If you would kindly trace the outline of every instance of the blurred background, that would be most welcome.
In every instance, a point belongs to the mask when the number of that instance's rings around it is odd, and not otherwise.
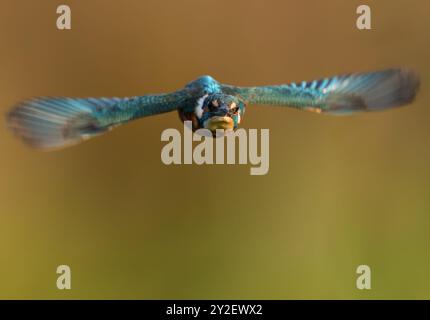
[[[249,106],[242,127],[270,129],[270,170],[267,176],[249,176],[249,165],[167,166],[160,161],[161,133],[165,128],[183,129],[176,112],[142,119],[75,147],[53,152],[43,152],[31,149],[12,136],[2,120],[0,126],[0,298],[29,298],[210,299],[319,299],[430,298],[430,157],[429,94],[427,86],[430,75],[429,15],[430,3],[423,0],[365,1],[372,9],[372,31],[361,31],[356,28],[356,9],[363,1],[209,0],[44,1],[0,0],[0,110],[3,115],[16,103],[31,96],[130,96],[176,90],[200,75],[209,74],[221,82],[245,86],[275,84],[314,79],[337,74],[399,66],[411,67],[421,73],[422,85],[417,101],[411,106],[381,113],[334,118],[287,108]],[[56,7],[62,3],[72,7],[72,31],[56,30]],[[356,290],[356,267],[362,263],[372,267],[372,291]],[[72,269],[72,290],[61,291],[56,288],[56,268],[63,263]],[[224,193],[232,194],[226,205]]]

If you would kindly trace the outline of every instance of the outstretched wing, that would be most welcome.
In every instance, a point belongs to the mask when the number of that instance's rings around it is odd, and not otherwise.
[[[22,102],[11,110],[7,116],[8,124],[12,131],[27,143],[33,146],[46,149],[63,147],[74,144],[102,133],[111,129],[116,126],[137,118],[168,112],[176,109],[185,103],[189,96],[188,91],[182,90],[173,93],[156,95],[139,96],[130,98],[82,98],[42,97]]]
[[[223,85],[222,90],[227,93],[237,95],[241,97],[250,104],[261,104],[287,106],[323,113],[338,114],[345,114],[358,111],[375,111],[404,105],[413,101],[419,86],[419,76],[409,69],[389,69],[381,71],[366,73],[359,73],[333,77],[309,82],[293,83],[286,85],[255,87],[238,87]]]

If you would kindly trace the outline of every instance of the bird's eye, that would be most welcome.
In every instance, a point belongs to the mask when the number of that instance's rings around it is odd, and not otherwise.
[[[237,113],[239,111],[239,107],[234,101],[230,106],[230,112],[235,113]]]
[[[208,104],[208,107],[210,111],[214,111],[215,109],[219,107],[218,101],[216,100],[212,100],[214,101],[210,101]]]

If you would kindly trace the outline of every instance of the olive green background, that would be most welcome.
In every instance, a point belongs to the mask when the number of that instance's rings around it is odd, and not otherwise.
[[[248,106],[243,128],[270,128],[270,170],[267,176],[249,176],[249,165],[167,166],[160,161],[161,133],[165,128],[183,128],[175,112],[139,120],[78,146],[54,152],[41,152],[27,147],[9,133],[3,120],[0,125],[0,298],[145,298],[190,298],[195,299],[236,298],[279,299],[326,298],[331,299],[430,298],[430,118],[428,83],[430,75],[429,1],[366,1],[372,10],[372,31],[360,31],[355,27],[356,7],[365,1],[330,0],[320,1],[190,0],[178,1],[138,0],[116,1],[32,1],[0,0],[0,110],[3,115],[18,101],[34,96],[128,96],[176,90],[200,75],[209,74],[220,81],[240,85],[262,85],[314,79],[340,73],[406,66],[417,69],[423,81],[417,101],[411,106],[387,112],[346,117],[328,117],[287,108]],[[56,6],[67,3],[72,8],[72,31],[56,30]],[[64,263],[72,268],[72,291],[61,291],[56,288],[56,267]],[[372,291],[356,290],[356,269],[362,263],[372,268]]]

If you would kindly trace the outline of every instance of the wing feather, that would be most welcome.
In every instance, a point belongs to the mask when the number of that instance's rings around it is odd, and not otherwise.
[[[85,98],[45,97],[37,98],[25,101],[13,108],[7,115],[7,121],[10,129],[25,142],[32,146],[45,149],[59,148],[74,144],[107,131],[114,127],[137,118],[168,112],[181,107],[189,97],[187,90],[183,90],[172,93],[156,95],[139,96],[130,98]]]
[[[303,81],[299,84],[293,83],[285,85],[254,87],[237,87],[226,85],[221,86],[224,92],[242,97],[249,104],[273,105],[294,107],[322,113],[342,114],[360,111],[374,111],[401,106],[413,102],[420,83],[418,75],[409,69],[389,69],[367,73],[358,73],[328,78],[307,82]]]

